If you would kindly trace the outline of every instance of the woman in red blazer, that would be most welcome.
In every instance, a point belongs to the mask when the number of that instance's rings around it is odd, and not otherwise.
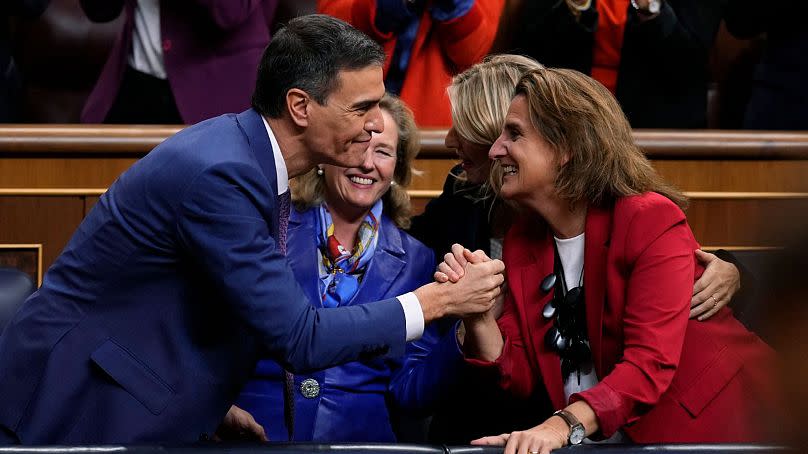
[[[533,429],[476,440],[479,444],[506,444],[505,453],[543,453],[590,436],[643,443],[674,442],[747,442],[763,440],[764,412],[774,400],[768,376],[774,352],[733,318],[727,307],[705,322],[688,319],[692,286],[704,269],[693,260],[698,247],[681,208],[686,202],[681,194],[663,182],[634,143],[629,125],[615,100],[603,86],[576,71],[557,69],[537,69],[524,76],[518,85],[501,134],[488,155],[495,160],[492,180],[502,197],[520,206],[523,216],[506,234],[503,253],[510,291],[498,322],[494,312],[464,321],[465,334],[460,335],[468,361],[496,374],[502,387],[521,397],[543,386],[558,412]],[[461,272],[464,262],[486,259],[457,247],[440,267],[446,274]]]

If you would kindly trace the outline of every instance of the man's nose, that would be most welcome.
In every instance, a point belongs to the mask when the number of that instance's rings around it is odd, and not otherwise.
[[[381,109],[378,104],[369,110],[365,126],[365,131],[371,132],[380,133],[384,131],[384,122]]]

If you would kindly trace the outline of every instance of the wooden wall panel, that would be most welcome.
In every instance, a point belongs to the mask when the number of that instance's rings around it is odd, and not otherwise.
[[[43,262],[44,270],[49,267],[64,247],[83,218],[84,208],[84,202],[83,197],[72,196],[60,197],[23,197],[9,196],[0,198],[0,243],[4,244],[17,243],[42,243]]]
[[[96,157],[18,157],[0,158],[0,181],[3,188],[106,188],[124,171],[130,167],[137,159],[128,156]]]
[[[652,163],[663,178],[685,191],[717,191],[784,192],[808,192],[808,160],[665,160],[651,159]]]

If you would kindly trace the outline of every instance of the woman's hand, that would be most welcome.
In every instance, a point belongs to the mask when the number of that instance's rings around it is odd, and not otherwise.
[[[471,441],[471,445],[505,445],[504,454],[548,454],[553,450],[563,447],[567,441],[567,437],[563,434],[569,431],[565,423],[556,416],[535,427],[525,431],[515,431],[509,434],[485,437]]]
[[[470,261],[475,263],[479,261],[488,261],[490,260],[483,251],[479,250],[474,253],[455,242],[452,246],[451,252],[445,254],[444,259],[438,266],[438,271],[435,272],[434,279],[438,282],[443,283],[448,281],[457,282],[465,273],[465,266]]]
[[[700,278],[694,285],[693,294],[691,304],[690,318],[698,317],[698,321],[704,321],[716,314],[720,309],[728,304],[733,296],[740,288],[740,274],[736,266],[731,263],[722,260],[715,255],[696,249],[695,254],[698,261],[705,266],[705,270]]]
[[[456,243],[452,246],[452,252],[445,254],[444,259],[438,266],[438,270],[434,274],[435,282],[444,283],[449,281],[456,282],[465,275],[465,268],[468,263],[477,263],[486,262],[491,260],[481,249],[473,252]],[[494,301],[493,307],[486,315],[498,319],[502,313],[504,304],[505,294],[508,290],[506,282],[501,286],[501,292]]]

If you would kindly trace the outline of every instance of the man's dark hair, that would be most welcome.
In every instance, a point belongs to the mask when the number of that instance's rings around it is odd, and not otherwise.
[[[292,19],[284,28],[277,32],[265,50],[258,68],[256,87],[252,97],[252,107],[261,114],[277,119],[285,107],[287,91],[295,87],[304,91],[320,104],[325,104],[326,99],[337,87],[339,71],[362,69],[372,65],[383,65],[385,57],[382,47],[366,35],[345,22],[327,15],[308,15]]]

